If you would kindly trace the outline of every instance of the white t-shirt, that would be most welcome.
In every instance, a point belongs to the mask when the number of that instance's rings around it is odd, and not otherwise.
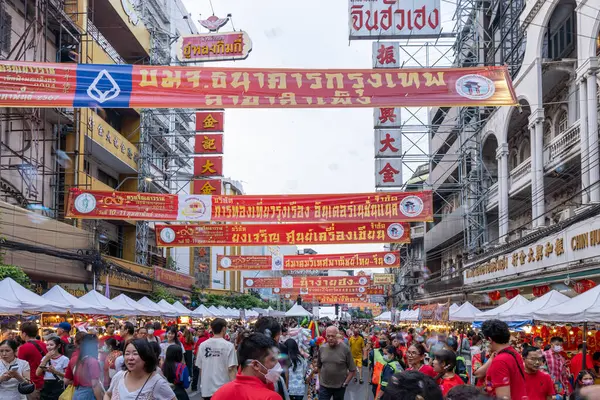
[[[124,363],[124,356],[122,355],[115,359],[115,371],[117,372],[121,371]]]
[[[160,344],[161,351],[160,358],[164,360],[166,356],[166,351],[169,346],[174,345],[176,344],[174,343],[172,343],[164,342]],[[182,351],[185,355],[185,350],[183,345],[180,341],[181,349],[182,347]]]
[[[199,347],[196,363],[196,366],[201,369],[201,393],[202,397],[210,397],[221,387],[230,381],[229,374],[229,368],[237,366],[237,356],[233,344],[222,338],[210,338],[202,343]]]
[[[64,374],[67,367],[69,363],[69,359],[66,356],[62,355],[56,359],[52,359],[51,358],[50,363],[57,371],[62,373]],[[56,380],[57,378],[50,372],[46,371],[44,374],[44,380]]]
[[[175,394],[171,388],[169,383],[159,374],[155,373],[151,376],[143,387],[133,392],[129,392],[125,384],[125,378],[127,371],[119,371],[112,379],[111,384],[107,392],[107,393],[111,393],[111,400],[172,400],[176,398]]]
[[[5,400],[25,400],[26,396],[19,393],[17,388],[19,383],[16,378],[12,378],[5,382],[0,383],[0,399]],[[18,373],[22,376],[26,371],[30,371],[30,367],[27,361],[15,358],[8,368],[7,367],[4,362],[0,362],[0,376],[7,372],[10,366],[17,365],[17,369]]]

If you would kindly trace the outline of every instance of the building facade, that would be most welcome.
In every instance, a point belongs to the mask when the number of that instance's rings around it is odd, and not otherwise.
[[[589,1],[578,2],[567,0],[552,2],[520,0],[508,3],[497,1],[478,3],[475,9],[470,9],[470,21],[457,39],[457,66],[508,64],[519,103],[517,107],[481,108],[473,110],[436,108],[431,111],[432,131],[430,137],[430,147],[433,154],[427,185],[435,191],[435,221],[428,224],[424,238],[425,260],[431,274],[420,297],[432,301],[451,298],[455,300],[467,298],[467,293],[481,294],[502,289],[517,289],[524,294],[531,294],[535,286],[566,282],[572,290],[578,279],[595,277],[600,259],[600,248],[595,245],[598,205],[600,198],[598,71],[598,56],[600,52],[600,10]]]

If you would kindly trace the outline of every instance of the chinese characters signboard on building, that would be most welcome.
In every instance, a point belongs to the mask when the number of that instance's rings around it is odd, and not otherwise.
[[[196,132],[224,132],[224,111],[200,111],[196,113]]]
[[[472,284],[502,278],[517,274],[530,274],[543,269],[561,269],[573,262],[600,259],[600,215],[575,224],[557,233],[528,246],[522,247],[509,253],[502,254],[487,262],[470,265],[466,265],[467,269],[464,273],[464,284]]]
[[[402,186],[402,158],[377,158],[375,161],[375,180],[377,188],[388,187],[398,187]]]
[[[441,32],[441,19],[440,0],[415,0],[411,1],[393,0],[349,0],[349,39],[368,39],[373,40],[381,37],[396,38],[403,38],[434,37]]]
[[[506,67],[436,68],[353,70],[256,69],[128,65],[113,65],[42,63],[0,61],[0,107],[147,108],[204,108],[208,109],[243,108],[417,107],[424,106],[496,106],[517,104],[516,96]]]

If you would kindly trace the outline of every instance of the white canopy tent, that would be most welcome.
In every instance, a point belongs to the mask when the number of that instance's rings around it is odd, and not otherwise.
[[[287,317],[308,317],[312,316],[312,314],[306,310],[300,305],[296,303],[285,313],[286,318]]]
[[[137,315],[138,311],[126,306],[120,304],[111,300],[94,290],[91,291],[80,297],[79,300],[89,304],[94,307],[101,307],[105,309],[104,313],[108,315],[126,315],[128,316]]]
[[[552,321],[578,323],[585,322],[600,322],[600,286],[597,286],[561,304],[550,307],[546,307],[538,311],[534,312],[534,319],[544,321]]]
[[[214,317],[214,315],[203,305],[201,305],[191,312],[192,317],[203,318]]]
[[[136,303],[149,309],[158,314],[156,315],[162,315],[162,311],[160,307],[158,305],[148,298],[144,296],[139,300]]]
[[[178,301],[176,301],[172,306],[177,309],[181,316],[191,316],[192,312],[192,311],[187,308],[181,303]]]
[[[533,320],[535,312],[545,309],[551,309],[570,300],[570,298],[555,290],[553,290],[521,307],[501,313],[498,319],[505,321],[516,321]]]
[[[222,312],[218,308],[213,305],[208,308],[209,312],[210,312],[216,317],[223,317]]]
[[[505,303],[493,309],[480,313],[476,314],[475,319],[477,321],[482,321],[490,319],[498,319],[501,313],[516,313],[521,308],[530,303],[527,299],[520,295],[518,295],[513,298]]]
[[[461,307],[457,305],[459,304],[453,303],[454,304],[450,305],[449,310],[449,314],[452,314],[453,313]]]
[[[19,314],[24,311],[29,312],[66,312],[64,306],[51,300],[42,297],[23,287],[11,278],[6,278],[0,282],[0,299],[5,300],[4,305],[5,303],[6,310],[11,309],[20,310]]]
[[[450,312],[449,317],[449,321],[466,322],[471,322],[475,321],[475,315],[482,313],[479,309],[473,306],[470,302],[466,302],[453,311]]]
[[[169,317],[176,317],[180,316],[180,312],[174,307],[166,301],[162,299],[156,304],[160,307],[162,315]]]
[[[386,311],[373,319],[376,321],[387,321],[387,322],[391,321],[391,313],[390,311]]]
[[[159,316],[161,313],[149,307],[143,305],[135,301],[129,297],[124,294],[120,294],[120,295],[112,299],[112,301],[124,307],[130,308],[138,311],[139,315],[148,316]]]
[[[64,311],[70,311],[71,313],[90,314],[103,314],[108,311],[105,307],[97,305],[93,306],[81,300],[69,293],[60,286],[55,284],[49,291],[42,295],[43,298],[62,305]]]

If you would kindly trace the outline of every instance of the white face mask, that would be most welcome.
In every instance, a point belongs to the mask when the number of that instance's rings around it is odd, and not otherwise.
[[[553,350],[556,352],[561,352],[563,349],[564,348],[560,345],[555,345],[554,347],[553,345]]]
[[[279,363],[279,361],[273,368],[269,369],[268,370],[261,362],[257,361],[263,368],[267,369],[266,373],[263,374],[268,382],[270,382],[274,384],[277,383],[283,371],[283,369]]]
[[[388,362],[392,360],[392,356],[389,355],[385,355],[384,358],[384,360]]]

